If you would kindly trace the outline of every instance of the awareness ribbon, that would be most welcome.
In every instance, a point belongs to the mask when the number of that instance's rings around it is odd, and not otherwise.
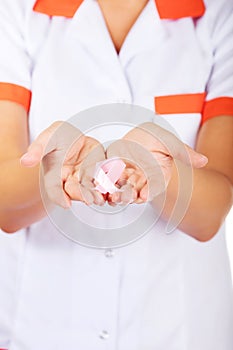
[[[96,169],[95,177],[94,177],[96,184],[98,185],[94,188],[103,194],[109,193],[111,194],[115,192],[120,191],[119,190],[115,185],[121,176],[126,166],[124,162],[121,159],[117,158],[111,158],[113,159],[108,159],[104,161],[97,164]]]

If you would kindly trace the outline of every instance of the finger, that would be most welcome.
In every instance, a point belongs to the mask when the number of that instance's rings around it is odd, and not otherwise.
[[[112,196],[110,195],[108,195],[107,200],[108,204],[113,207],[117,206],[115,205],[117,204],[112,201]]]
[[[125,178],[121,178],[116,182],[115,186],[118,188],[120,188],[125,185],[126,185],[127,181],[127,179]]]
[[[94,204],[102,206],[105,202],[105,200],[104,195],[95,189],[95,184],[93,178],[91,177],[85,176],[87,177],[82,177],[82,180],[80,181],[83,187],[84,188],[89,191],[90,191],[93,197],[93,202]]]
[[[67,194],[63,189],[63,183],[61,178],[56,171],[50,171],[43,177],[44,187],[45,190],[50,201],[57,205],[58,205],[64,208],[69,208],[71,204],[70,198]]]
[[[128,196],[127,195],[123,195],[123,191],[119,192],[116,192],[112,194],[111,199],[112,203],[116,205],[123,205],[127,203],[128,203],[128,198],[127,200]]]
[[[61,186],[52,186],[47,192],[48,197],[52,203],[62,207],[62,208],[66,209],[70,208],[71,204],[71,201],[69,197],[65,192],[61,190]]]
[[[94,197],[93,203],[100,206],[104,205],[105,201],[106,201],[104,195],[98,191],[94,189],[95,190],[91,190],[91,192],[93,196],[93,199]]]
[[[147,183],[146,183],[144,187],[141,190],[139,194],[139,199],[143,202],[147,202],[149,197],[149,187]]]
[[[109,205],[113,206],[117,206],[116,205],[113,201],[112,203],[112,195],[109,193],[105,194],[107,195],[103,195],[105,196],[105,200],[107,201]]]
[[[144,200],[140,198],[142,197],[138,197],[133,203],[138,204],[142,204],[146,202],[148,200]]]
[[[119,192],[116,192],[112,193],[110,196],[109,194],[109,198],[110,198],[112,203],[117,204],[119,204],[121,201],[121,193]]]
[[[137,197],[137,192],[131,185],[127,184],[123,186],[122,186],[119,192],[116,192],[112,194],[111,198],[113,203],[118,204],[125,205],[133,202]]]
[[[78,178],[74,176],[70,176],[68,180],[65,183],[65,189],[73,201],[74,200],[81,201],[88,205],[94,204],[102,206],[105,202],[105,200],[102,194],[94,189],[94,186],[91,180],[91,179],[85,181],[85,186],[84,184],[79,182]]]
[[[146,178],[144,174],[143,174],[142,171],[134,173],[132,176],[131,175],[127,181],[127,183],[131,184],[137,191],[139,193],[145,184],[146,182]]]
[[[131,185],[134,189],[136,191],[134,201],[131,203],[140,204],[141,204],[145,202],[145,200],[140,197],[140,193],[143,187],[145,186],[146,182],[146,178],[142,173],[140,170],[139,172],[135,173],[131,176],[129,178],[127,182],[128,184],[132,184]]]
[[[132,186],[128,184],[124,185],[126,186],[122,186],[121,191],[121,203],[123,204],[127,204],[132,203],[137,199],[138,195],[138,193],[136,189]]]
[[[80,184],[81,188],[81,191],[82,197],[81,201],[85,203],[85,204],[89,206],[93,204],[95,199],[94,196],[93,192],[81,185]]]
[[[108,204],[113,207],[116,207],[118,205],[108,200]]]
[[[127,178],[127,183],[134,187],[136,187],[136,184],[139,178],[139,173],[138,175],[135,171],[131,176],[129,176],[128,180]]]
[[[87,205],[91,205],[94,201],[94,198],[91,192],[84,187],[78,180],[78,179],[73,176],[70,176],[64,184],[64,188],[66,193],[67,193],[71,200],[81,201],[87,204]]]
[[[130,176],[135,173],[135,169],[133,168],[126,168],[123,172],[118,180],[115,185],[120,187],[124,186],[127,182]]]

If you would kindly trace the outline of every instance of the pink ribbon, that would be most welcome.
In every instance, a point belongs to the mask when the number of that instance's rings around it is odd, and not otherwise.
[[[95,176],[95,182],[97,183],[96,190],[97,190],[103,194],[109,193],[111,194],[119,190],[115,185],[121,176],[126,166],[124,162],[121,159],[117,158],[111,158],[97,164],[97,166]]]

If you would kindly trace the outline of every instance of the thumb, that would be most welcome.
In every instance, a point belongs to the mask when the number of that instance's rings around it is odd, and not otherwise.
[[[187,145],[185,145],[185,147],[188,153],[190,160],[190,162],[194,168],[201,168],[205,166],[208,162],[208,158],[202,154],[198,152],[197,152],[193,149]],[[184,156],[184,157],[181,156],[180,158],[181,162],[182,160],[185,162],[183,163],[188,163],[187,161],[187,157]],[[184,159],[182,159],[183,157]]]
[[[34,141],[29,147],[26,153],[20,158],[20,162],[22,166],[29,167],[33,167],[37,165],[41,160],[43,156],[43,145],[36,141]]]
[[[37,165],[42,159],[45,155],[56,149],[56,147],[55,140],[52,139],[50,143],[49,142],[51,138],[51,137],[56,130],[63,122],[57,121],[59,122],[56,122],[51,125],[41,133],[39,135],[31,144],[28,148],[27,152],[21,157],[20,162],[22,166],[29,167],[33,167]],[[48,143],[49,143],[49,147],[47,147]]]
[[[139,126],[144,130],[148,132],[153,136],[156,144],[156,140],[159,140],[164,147],[165,152],[168,151],[169,155],[178,160],[179,160],[188,165],[192,165],[195,168],[200,168],[205,166],[208,162],[208,158],[202,154],[197,152],[193,149],[187,145],[183,143],[180,139],[171,132],[155,124],[149,123],[145,123]]]

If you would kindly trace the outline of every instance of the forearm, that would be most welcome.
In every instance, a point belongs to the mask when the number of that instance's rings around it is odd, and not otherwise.
[[[38,220],[46,215],[41,199],[39,180],[39,167],[29,168],[25,168],[20,165],[19,157],[16,159],[8,160],[1,163],[0,184],[1,201],[0,202],[0,227],[7,232],[13,232],[23,227],[25,227]]]
[[[188,166],[178,161],[177,166],[173,165],[172,177],[167,190],[162,215],[163,219],[167,221],[172,217],[175,226],[179,221],[178,228],[188,234],[201,241],[205,241],[211,238],[218,230],[225,218],[232,205],[232,187],[231,183],[227,177],[217,171],[205,168],[201,169],[194,169],[193,172],[192,184],[193,188],[190,188],[190,170]],[[162,205],[162,194],[152,202],[156,210]],[[175,213],[171,214],[175,205]],[[182,183],[179,183],[179,178],[182,179]]]
[[[0,213],[0,221],[1,225],[0,226],[2,230],[8,233],[13,233],[19,230],[20,229],[27,227],[41,219],[47,215],[47,214],[41,201],[39,201],[39,202],[21,209],[15,209],[5,211],[1,210]]]

